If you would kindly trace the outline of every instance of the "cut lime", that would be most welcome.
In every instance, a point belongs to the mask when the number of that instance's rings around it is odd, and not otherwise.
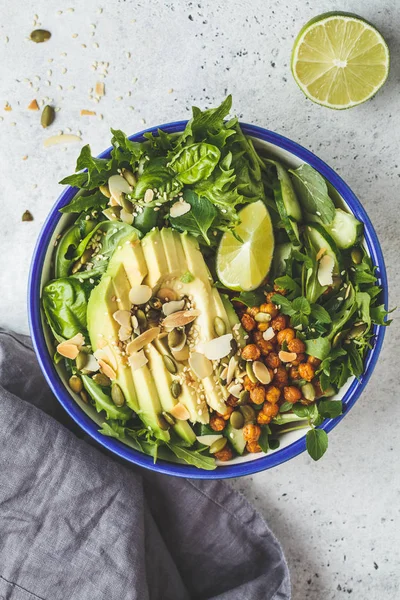
[[[293,47],[291,64],[293,75],[300,88],[309,99],[326,107],[337,109],[345,109],[359,104],[371,98],[386,81],[389,70],[389,52],[386,42],[378,31],[370,24],[358,16],[344,13],[327,13],[310,20],[300,32]]]
[[[219,280],[227,287],[233,290],[247,291],[256,289],[264,280],[270,268],[274,247],[274,239],[271,219],[267,209],[262,200],[248,205],[240,211],[239,215],[241,222],[234,230],[236,238],[230,230],[224,234],[221,240],[217,255],[216,266]]]

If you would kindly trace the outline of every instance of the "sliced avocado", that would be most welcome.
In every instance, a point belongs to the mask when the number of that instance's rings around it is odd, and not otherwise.
[[[180,237],[186,260],[187,268],[184,272],[188,271],[203,282],[208,291],[211,286],[212,278],[199,248],[199,244],[195,238],[186,234],[182,234]]]
[[[236,429],[232,427],[229,422],[223,433],[228,439],[237,453],[242,456],[246,445],[246,442],[243,436],[243,429]]]
[[[221,300],[224,305],[229,321],[230,328],[233,329],[233,327],[239,325],[239,328],[236,329],[236,333],[235,338],[241,348],[246,345],[246,341],[245,337],[246,333],[241,324],[238,316],[228,296],[224,294],[220,294]]]
[[[160,232],[158,229],[154,229],[142,239],[141,244],[145,260],[147,264],[147,276],[145,280],[146,284],[153,288],[159,285],[161,281],[165,278],[168,273],[168,266],[163,244],[161,240]]]
[[[169,228],[163,228],[160,234],[168,266],[168,277],[175,277],[179,278],[184,272],[184,267],[186,262],[180,238],[180,234]]]
[[[114,277],[122,264],[125,270],[130,286],[141,284],[147,273],[147,266],[144,254],[143,253],[142,246],[136,232],[133,232],[130,236],[124,239],[121,244],[116,250],[110,259],[106,274]]]

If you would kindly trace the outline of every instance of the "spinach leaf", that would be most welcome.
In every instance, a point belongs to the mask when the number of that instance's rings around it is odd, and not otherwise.
[[[58,243],[55,259],[55,274],[56,278],[64,277],[68,276],[71,267],[74,261],[74,256],[81,240],[81,234],[79,224],[75,224],[65,232]]]
[[[237,296],[233,297],[232,300],[243,304],[250,308],[256,306],[260,306],[265,300],[265,296],[262,290],[256,290],[254,291],[242,292]]]
[[[306,346],[306,353],[321,360],[324,360],[328,356],[331,349],[331,344],[328,338],[324,337],[314,338],[316,339],[305,340]]]
[[[170,217],[171,226],[176,229],[182,232],[187,232],[197,237],[201,236],[208,245],[210,245],[210,240],[208,234],[208,232],[217,215],[217,211],[210,201],[204,198],[200,198],[193,190],[186,189],[184,192],[183,197],[186,202],[191,205],[191,210],[184,214],[176,218]]]
[[[335,216],[335,207],[333,202],[329,196],[327,185],[323,177],[308,164],[304,164],[294,170],[289,170],[293,177],[292,178],[294,185],[305,211],[311,214],[316,214],[324,224],[331,224]]]
[[[105,411],[108,419],[117,420],[125,422],[131,418],[133,414],[132,410],[126,406],[118,407],[115,405],[110,396],[106,394],[101,386],[97,384],[94,380],[87,375],[82,375],[82,381],[85,388],[94,401],[97,412]]]
[[[312,459],[316,461],[320,459],[324,454],[328,447],[328,437],[325,431],[321,429],[316,429],[314,428],[307,432],[306,437],[306,447],[309,454]]]
[[[324,418],[333,418],[337,417],[342,414],[343,406],[341,401],[327,400],[320,400],[318,406],[318,411],[320,415]]]
[[[232,96],[229,94],[219,107],[202,111],[196,107],[192,107],[193,117],[188,123],[182,136],[185,141],[188,136],[192,136],[196,141],[203,140],[210,132],[217,133],[223,128],[225,118],[231,109],[232,105]]]
[[[147,189],[157,189],[158,193],[152,202],[142,203],[142,205],[150,208],[166,201],[177,195],[184,185],[179,181],[172,169],[167,166],[165,158],[157,158],[146,162],[143,173],[140,175],[132,195],[134,199],[142,200]]]
[[[119,244],[123,244],[126,238],[131,238],[135,232],[140,239],[140,233],[131,226],[125,223],[117,221],[102,221],[81,241],[75,252],[74,261],[81,257],[83,253],[90,244],[95,234],[100,233],[102,234],[98,242],[98,249],[96,252],[94,264],[97,270],[105,270],[109,259]]]
[[[182,183],[190,185],[202,180],[206,179],[210,176],[220,159],[220,152],[217,147],[207,143],[198,143],[184,147],[171,161],[170,166],[177,175],[178,180]]]
[[[118,163],[124,162],[130,164],[135,169],[145,152],[146,147],[144,143],[134,142],[128,139],[128,137],[120,130],[111,129],[112,137],[113,135],[111,142],[113,147],[112,154],[113,159]]]
[[[44,311],[47,319],[52,329],[59,335],[68,340],[78,333],[86,330],[87,293],[85,288],[78,280],[71,278],[60,278],[47,283],[42,292],[42,302]]]
[[[75,197],[69,204],[60,209],[60,212],[65,213],[80,213],[92,209],[103,210],[106,206],[109,200],[100,192],[98,191],[88,196],[80,195]]]
[[[317,321],[328,324],[332,321],[331,317],[327,310],[325,308],[318,304],[313,303],[311,306],[311,316]]]
[[[214,470],[216,467],[215,459],[210,457],[203,456],[200,451],[193,450],[174,444],[167,444],[168,448],[179,458],[183,460],[187,463],[202,469],[209,470]]]

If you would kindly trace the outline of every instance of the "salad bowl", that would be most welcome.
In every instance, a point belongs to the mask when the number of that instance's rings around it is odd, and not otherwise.
[[[272,468],[299,455],[306,449],[305,430],[294,430],[284,434],[278,449],[269,452],[235,457],[228,464],[218,463],[214,470],[203,470],[189,464],[176,463],[146,455],[129,445],[99,432],[102,420],[93,407],[72,396],[68,387],[68,377],[62,366],[54,364],[53,357],[54,353],[50,331],[42,313],[41,299],[43,287],[50,280],[54,248],[60,234],[71,222],[71,215],[61,213],[60,209],[70,203],[77,193],[77,188],[68,187],[60,196],[51,210],[40,234],[34,253],[30,272],[28,290],[28,307],[31,335],[40,366],[54,394],[67,412],[81,428],[102,446],[127,461],[158,472],[180,477],[217,479],[243,476]],[[382,289],[381,301],[387,308],[387,280],[383,256],[377,236],[366,212],[358,199],[345,182],[326,164],[311,152],[295,142],[281,135],[255,125],[240,123],[242,131],[253,140],[254,146],[295,169],[306,162],[324,177],[339,204],[364,224],[364,250],[377,268],[375,272],[377,283]],[[363,374],[349,379],[334,398],[343,401],[343,412],[339,417],[327,419],[318,427],[328,433],[341,421],[357,401],[365,387],[377,362],[384,338],[385,326],[374,324],[372,331],[372,343],[365,356]],[[188,121],[180,121],[149,128],[128,138],[135,142],[145,141],[144,134],[156,134],[159,129],[169,134],[183,132]],[[109,158],[110,148],[101,154],[98,158]]]

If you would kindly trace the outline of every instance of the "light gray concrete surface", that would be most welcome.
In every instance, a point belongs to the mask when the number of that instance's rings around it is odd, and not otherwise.
[[[109,145],[109,126],[132,133],[148,126],[187,117],[192,103],[202,107],[216,104],[230,91],[234,97],[234,111],[242,120],[266,126],[305,145],[336,169],[357,194],[370,215],[382,245],[388,269],[392,307],[399,303],[399,259],[400,119],[398,87],[400,78],[399,41],[400,3],[395,0],[375,2],[368,0],[291,2],[279,0],[228,1],[198,0],[192,2],[155,0],[139,2],[111,0],[62,1],[0,0],[0,129],[1,223],[0,246],[0,324],[27,333],[26,280],[36,237],[49,210],[62,188],[56,183],[73,170],[80,144],[44,149],[42,140],[59,130],[81,133],[82,143],[90,143],[95,154]],[[351,413],[330,436],[330,448],[324,459],[315,465],[305,454],[271,471],[234,481],[233,485],[259,507],[283,545],[291,568],[294,600],[337,600],[350,596],[358,600],[394,600],[400,597],[399,458],[400,452],[397,343],[400,333],[398,321],[388,331],[382,356],[367,389]],[[386,37],[392,56],[392,72],[383,90],[368,103],[345,112],[331,111],[311,103],[300,92],[290,74],[290,54],[294,38],[306,20],[325,11],[340,9],[358,13],[375,24]],[[40,114],[26,110],[34,97],[60,108],[54,125],[46,131],[40,127]],[[98,104],[89,97],[104,68],[93,69],[94,61],[107,63],[106,94]],[[25,40],[33,28],[34,18],[53,33],[50,42],[37,45]],[[21,223],[21,214],[27,208],[34,214],[34,222]],[[80,116],[80,109],[96,110],[96,116]],[[9,113],[2,108],[7,101],[13,109]]]

